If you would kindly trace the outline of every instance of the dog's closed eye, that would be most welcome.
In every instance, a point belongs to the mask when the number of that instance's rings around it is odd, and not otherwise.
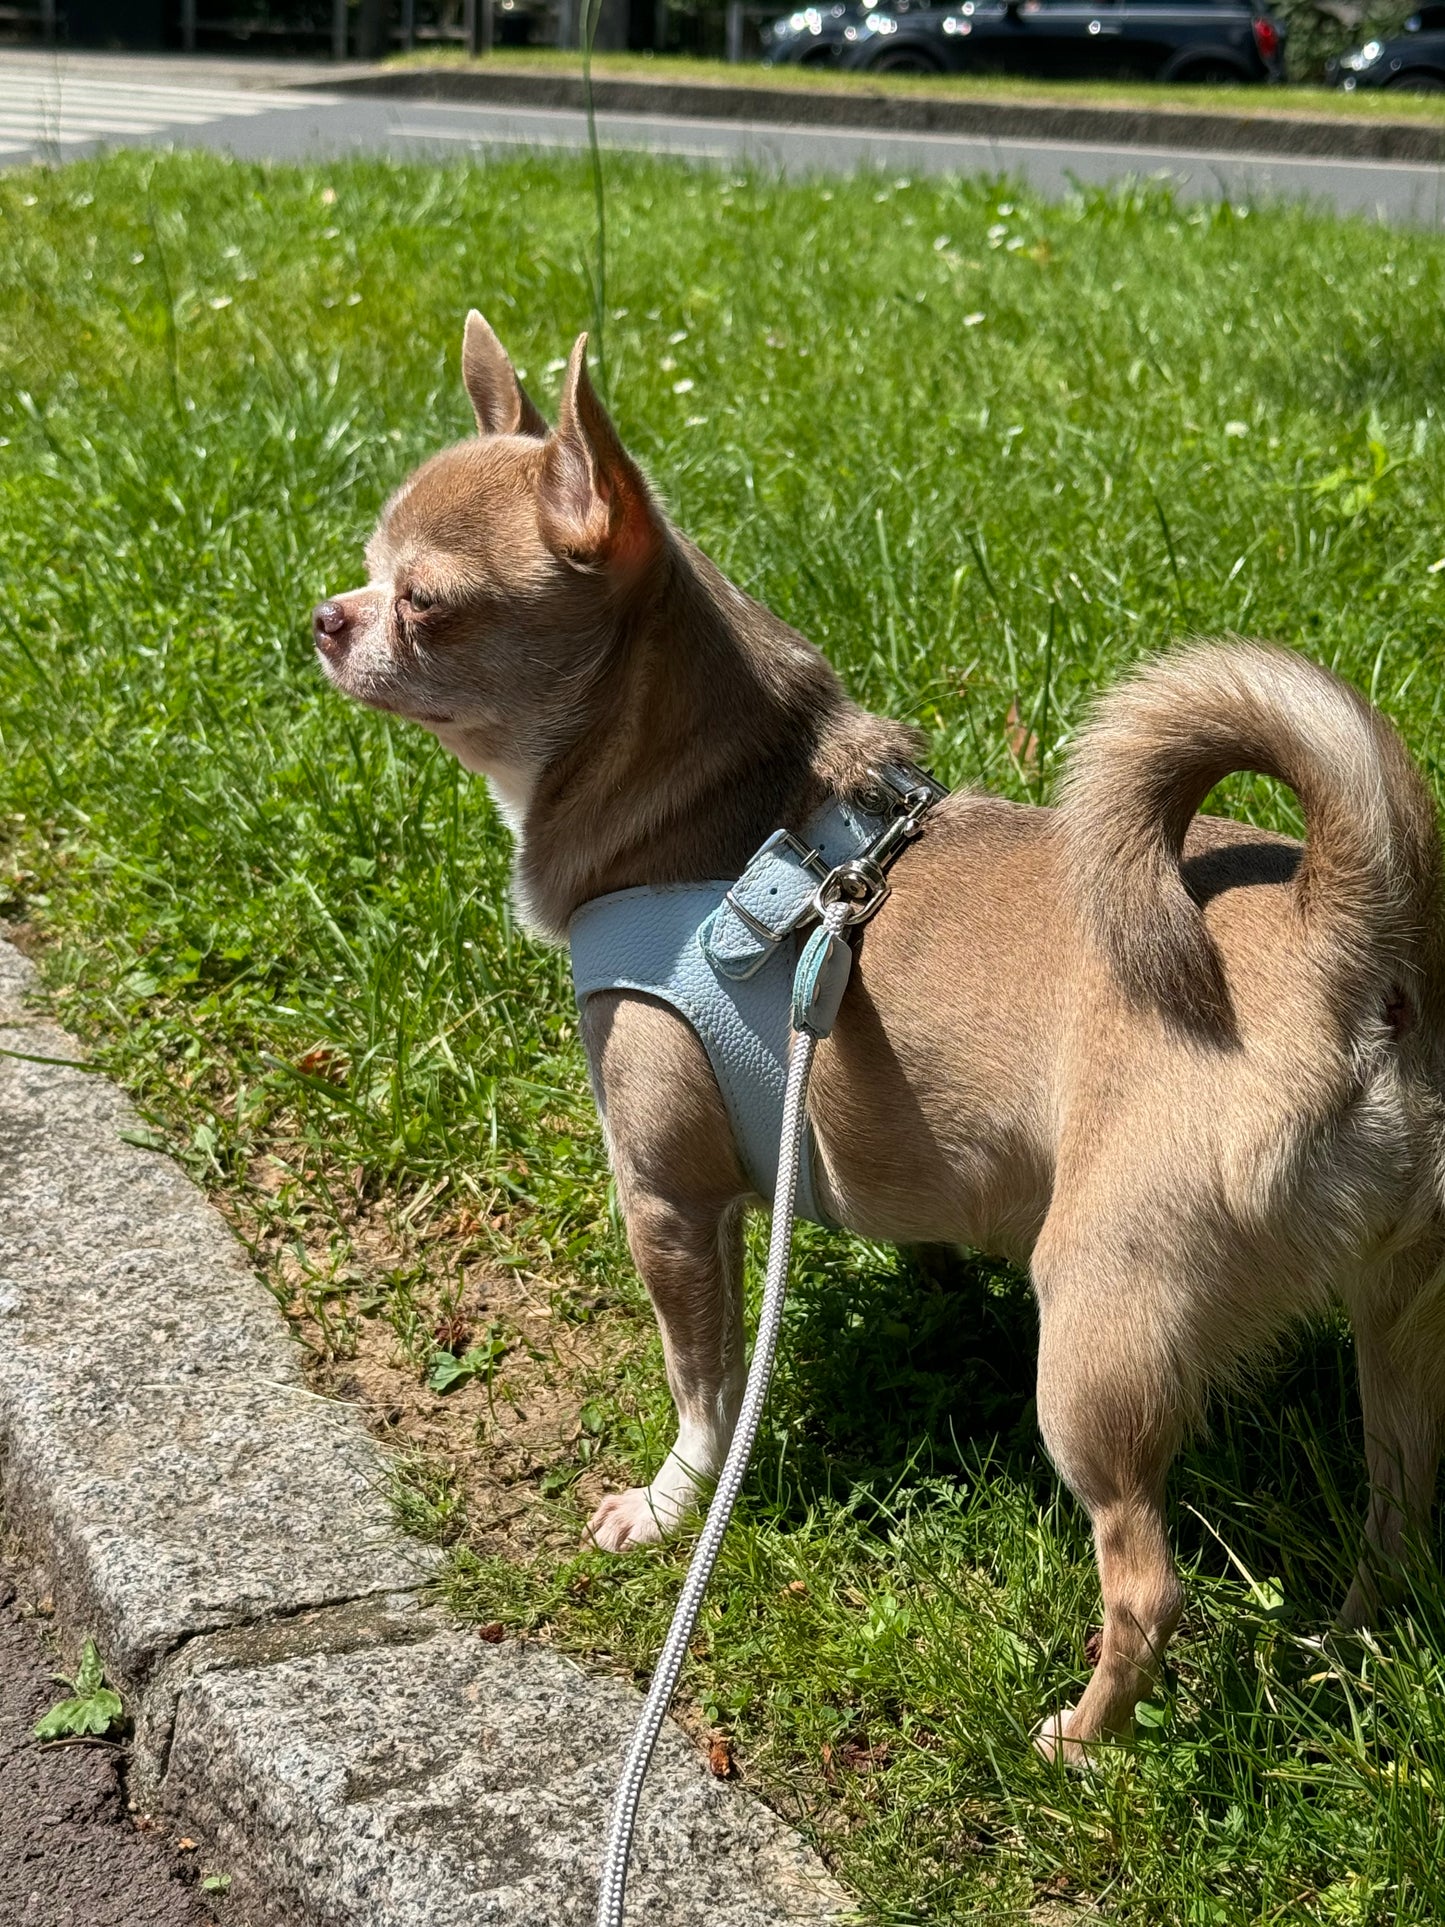
[[[434,593],[418,585],[411,585],[397,599],[398,612],[404,620],[424,615],[439,606],[440,598]]]

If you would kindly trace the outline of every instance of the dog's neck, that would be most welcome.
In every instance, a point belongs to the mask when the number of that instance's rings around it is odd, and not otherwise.
[[[612,610],[595,656],[597,668],[575,711],[579,726],[562,749],[528,763],[483,768],[518,839],[515,876],[521,912],[537,932],[560,939],[579,904],[618,889],[737,875],[759,843],[780,826],[800,831],[830,795],[851,795],[867,787],[869,765],[916,754],[916,738],[905,726],[869,715],[850,700],[820,651],[727,580],[690,542],[670,531],[658,559]]]

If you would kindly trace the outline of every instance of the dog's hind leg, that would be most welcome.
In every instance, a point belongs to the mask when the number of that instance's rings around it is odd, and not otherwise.
[[[1445,1441],[1445,1296],[1433,1278],[1411,1305],[1400,1311],[1398,1302],[1358,1299],[1351,1302],[1363,1412],[1370,1495],[1365,1525],[1366,1550],[1339,1615],[1341,1629],[1356,1630],[1371,1623],[1398,1574],[1411,1540],[1428,1532],[1439,1463]]]
[[[1089,1743],[1130,1730],[1136,1701],[1147,1697],[1183,1604],[1163,1514],[1165,1482],[1180,1436],[1180,1400],[1168,1348],[1152,1328],[1149,1294],[1107,1283],[1089,1265],[1054,1260],[1041,1268],[1035,1254],[1041,1316],[1038,1403],[1041,1430],[1054,1464],[1091,1516],[1103,1599],[1102,1647],[1095,1671],[1077,1705],[1046,1720],[1036,1742],[1046,1755],[1078,1761]]]

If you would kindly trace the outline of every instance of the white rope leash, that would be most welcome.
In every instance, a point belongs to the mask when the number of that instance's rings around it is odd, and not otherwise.
[[[767,1268],[757,1335],[736,1427],[625,1762],[614,1801],[600,1884],[597,1927],[624,1927],[625,1893],[629,1857],[644,1780],[687,1653],[705,1594],[747,1469],[771,1378],[787,1282],[808,1081],[819,1036],[830,1028],[832,1011],[818,1029],[794,1029],[785,1096]],[[821,933],[845,947],[840,933],[857,916],[850,904],[835,901],[825,908]],[[846,962],[828,1000],[835,1012],[846,977]],[[802,983],[807,952],[797,978]]]

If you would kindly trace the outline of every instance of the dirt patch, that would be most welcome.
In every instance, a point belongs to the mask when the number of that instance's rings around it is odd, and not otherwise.
[[[495,1257],[511,1228],[502,1213],[421,1200],[373,1199],[329,1173],[332,1214],[313,1225],[293,1219],[284,1236],[259,1212],[243,1223],[245,1204],[234,1196],[217,1199],[250,1245],[308,1353],[308,1376],[317,1390],[358,1404],[374,1432],[401,1455],[411,1495],[433,1515],[406,1520],[414,1529],[443,1540],[463,1534],[475,1550],[523,1558],[544,1546],[562,1555],[577,1547],[581,1523],[604,1493],[629,1482],[599,1432],[590,1397],[604,1380],[613,1386],[643,1338],[635,1322],[607,1301]],[[278,1197],[289,1182],[287,1164],[270,1155],[248,1173],[255,1192]],[[326,1265],[334,1269],[329,1289],[318,1290],[318,1279]],[[337,1267],[337,1224],[345,1235],[344,1257]]]
[[[195,1890],[202,1871],[200,1850],[129,1811],[125,1792],[123,1747],[94,1743],[41,1746],[31,1737],[35,1720],[67,1690],[50,1681],[56,1663],[48,1649],[46,1618],[23,1605],[10,1571],[0,1563],[0,1919],[9,1927],[214,1927],[216,1917]]]

